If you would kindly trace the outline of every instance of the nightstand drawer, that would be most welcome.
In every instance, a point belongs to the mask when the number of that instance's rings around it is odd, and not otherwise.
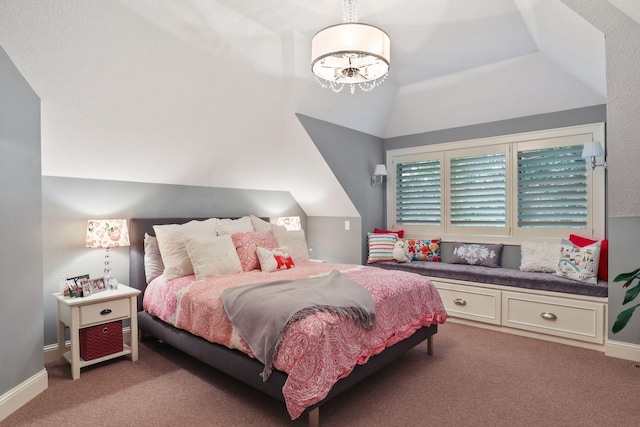
[[[434,281],[440,295],[448,315],[452,317],[478,321],[480,322],[498,325],[501,323],[501,312],[500,308],[501,298],[500,292],[492,289],[477,288],[460,285],[445,283]]]
[[[537,295],[524,295],[519,293],[503,292],[503,324],[510,327],[600,344],[604,343],[604,332],[603,328],[605,311],[604,304],[584,301],[569,301],[564,299]]]
[[[86,305],[80,307],[80,327],[86,326],[96,323],[102,323],[118,319],[129,317],[130,313],[129,299],[119,299],[110,301]]]

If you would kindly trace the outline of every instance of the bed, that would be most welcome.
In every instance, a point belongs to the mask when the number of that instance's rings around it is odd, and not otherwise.
[[[235,348],[229,348],[228,342],[223,345],[204,338],[207,334],[200,331],[190,332],[182,328],[177,319],[185,317],[186,308],[176,310],[179,315],[173,313],[171,320],[155,312],[149,295],[146,302],[151,306],[147,312],[144,307],[145,295],[148,285],[145,273],[145,235],[155,236],[154,226],[184,224],[194,221],[202,222],[207,218],[146,218],[130,220],[130,286],[142,291],[138,298],[138,324],[141,338],[152,337],[176,348],[205,363],[285,403],[293,420],[303,414],[309,414],[309,425],[319,425],[319,408],[324,404],[363,379],[382,368],[423,341],[427,340],[427,353],[431,356],[433,335],[437,333],[438,324],[445,322],[446,314],[437,291],[427,278],[409,273],[395,271],[391,274],[410,274],[401,281],[421,280],[421,294],[428,288],[430,313],[421,315],[420,325],[409,325],[386,339],[384,347],[353,361],[353,366],[349,366],[333,381],[329,391],[321,391],[320,397],[300,403],[292,404],[285,391],[287,384],[295,381],[294,374],[288,374],[279,369],[278,360],[274,360],[274,368],[265,382],[261,375],[265,370],[265,364],[239,350],[242,346],[236,343]],[[152,281],[148,291],[151,296],[159,286],[186,280],[190,284],[181,286],[176,293],[176,303],[178,307],[198,305],[187,299],[198,289],[208,291],[216,286],[219,278],[208,278],[201,280],[183,278],[166,281],[161,277]],[[382,272],[386,270],[363,266],[349,266],[308,262],[302,262],[290,271],[298,269],[297,274],[307,274],[315,277],[336,269],[346,276],[360,277],[369,276],[375,271]],[[230,281],[234,283],[247,275],[248,281],[260,281],[249,276],[268,277],[278,281],[282,272],[264,273],[253,271],[240,273]],[[377,321],[384,318],[377,312]],[[376,325],[378,331],[385,331],[382,327]]]

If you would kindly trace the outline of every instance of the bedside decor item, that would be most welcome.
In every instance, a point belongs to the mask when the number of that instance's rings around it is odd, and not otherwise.
[[[335,92],[339,92],[348,84],[353,95],[356,85],[364,92],[370,91],[384,81],[388,75],[390,63],[390,38],[387,33],[376,27],[358,22],[357,0],[343,0],[343,23],[334,25],[321,30],[313,37],[311,49],[312,59],[312,69],[317,81],[322,87],[330,88]]]
[[[92,248],[105,248],[105,255],[104,282],[107,289],[117,289],[117,280],[111,276],[110,257],[110,248],[130,245],[127,223],[126,219],[108,219],[106,220],[88,220],[86,235],[85,247]]]
[[[628,288],[623,301],[623,305],[632,302],[640,293],[640,267],[632,272],[620,274],[614,278],[614,282],[619,282],[624,281],[623,288]],[[634,312],[640,305],[640,303],[625,309],[618,314],[612,329],[613,334],[617,333],[626,327]],[[633,287],[629,288],[635,280],[639,281]]]

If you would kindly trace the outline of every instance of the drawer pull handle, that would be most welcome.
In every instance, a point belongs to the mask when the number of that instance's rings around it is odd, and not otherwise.
[[[108,327],[104,327],[102,331],[104,335],[105,334],[108,333]]]
[[[459,298],[455,298],[457,299],[454,299],[454,304],[461,306],[464,306],[468,303],[463,299]]]
[[[557,320],[557,316],[553,313],[546,312],[542,312],[539,316],[546,320]]]
[[[110,309],[105,309],[100,312],[100,315],[104,316],[105,315],[111,314],[112,312],[112,310]]]

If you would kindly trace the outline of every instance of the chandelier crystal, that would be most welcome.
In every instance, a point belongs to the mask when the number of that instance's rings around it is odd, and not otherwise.
[[[387,77],[390,64],[390,39],[387,33],[376,27],[366,24],[358,23],[357,0],[343,0],[343,23],[328,27],[318,32],[312,39],[312,58],[311,67],[316,79],[320,85],[326,88],[330,88],[335,92],[340,92],[346,85],[350,86],[351,93],[355,93],[355,86],[366,92],[370,91],[384,81]]]

